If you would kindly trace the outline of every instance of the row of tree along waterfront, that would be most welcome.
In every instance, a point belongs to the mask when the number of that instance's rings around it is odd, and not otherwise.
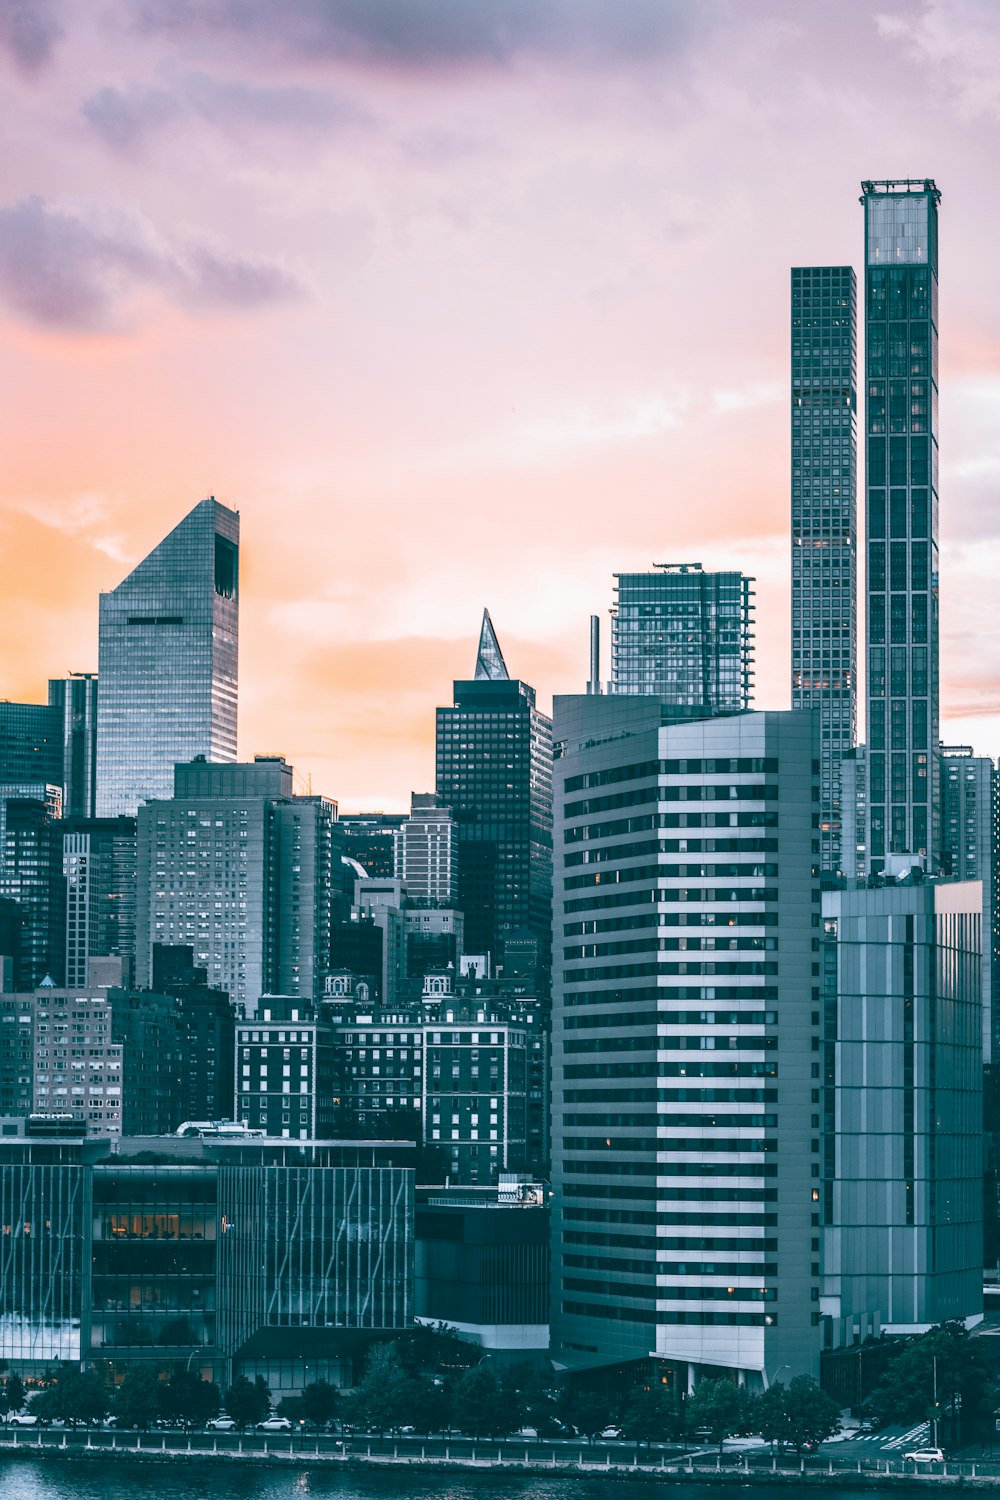
[[[797,1451],[830,1438],[841,1426],[838,1403],[804,1375],[755,1395],[726,1379],[705,1379],[683,1400],[655,1378],[616,1394],[565,1382],[554,1388],[551,1373],[520,1365],[499,1372],[473,1347],[441,1328],[417,1330],[370,1350],[360,1384],[345,1393],[320,1380],[281,1402],[278,1411],[299,1431],[426,1434],[456,1431],[474,1438],[501,1438],[520,1432],[547,1440],[576,1436],[592,1441],[606,1433],[639,1443],[697,1441],[720,1444],[736,1434],[754,1434]],[[241,1432],[272,1415],[272,1394],[263,1380],[237,1377],[227,1391],[182,1368],[164,1380],[152,1365],[135,1362],[117,1387],[108,1384],[99,1372],[68,1365],[54,1370],[32,1391],[13,1373],[0,1382],[0,1414],[29,1412],[40,1420],[95,1424],[113,1416],[118,1427],[146,1429],[158,1423],[201,1428],[224,1412]],[[945,1324],[920,1338],[887,1346],[882,1380],[863,1408],[873,1425],[935,1421],[941,1443],[952,1447],[991,1434],[1000,1404],[1000,1371],[991,1363],[991,1341],[970,1336],[961,1324]]]

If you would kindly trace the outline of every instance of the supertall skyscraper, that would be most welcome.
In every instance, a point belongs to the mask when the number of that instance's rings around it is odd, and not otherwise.
[[[436,775],[438,804],[452,809],[458,846],[457,906],[465,915],[465,948],[468,953],[490,953],[500,960],[505,941],[525,928],[537,939],[540,962],[546,967],[551,938],[552,849],[552,721],[537,709],[534,689],[522,681],[510,680],[488,613],[484,614],[474,679],[454,682],[454,707],[437,709]]]
[[[938,190],[932,179],[867,181],[862,184],[865,210],[867,681],[868,861],[873,872],[883,869],[887,853],[938,855],[936,825],[939,727],[937,413]]]
[[[737,572],[706,573],[700,563],[659,565],[652,572],[615,574],[617,599],[612,611],[612,674],[608,689],[611,694],[654,695],[677,710],[677,717],[698,717],[747,709],[752,695],[752,580]]]
[[[792,268],[791,413],[792,459],[792,707],[817,709],[820,734],[820,851],[823,870],[845,869],[842,841],[841,759],[855,745],[857,722],[857,588],[856,277],[851,266]],[[852,827],[846,863],[853,875],[855,838]]]
[[[211,498],[201,501],[116,589],[100,596],[97,752],[97,814],[102,817],[135,814],[141,801],[173,796],[174,766],[203,755],[208,761],[231,762],[236,759],[239,515]]]

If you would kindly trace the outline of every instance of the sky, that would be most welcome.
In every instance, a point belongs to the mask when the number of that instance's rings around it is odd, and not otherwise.
[[[536,686],[542,706],[586,682],[589,614],[608,615],[615,573],[677,560],[745,570],[757,578],[757,707],[789,705],[789,267],[862,262],[861,179],[934,176],[943,195],[940,227],[942,738],[1000,755],[1000,633],[995,626],[1000,550],[1000,284],[997,277],[1000,9],[992,0],[795,0],[0,0],[0,697],[44,702],[47,677],[97,667],[97,602],[206,494],[241,511],[240,756],[279,751],[344,811],[406,808],[411,790],[433,789],[434,706],[451,702],[451,680],[472,674],[482,608],[489,607],[510,671]]]

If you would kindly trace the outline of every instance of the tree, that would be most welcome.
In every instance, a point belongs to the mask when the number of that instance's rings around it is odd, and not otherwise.
[[[129,1366],[115,1396],[115,1411],[119,1425],[147,1429],[160,1412],[160,1383],[155,1368],[137,1361]]]
[[[374,1345],[369,1353],[362,1382],[355,1392],[351,1405],[354,1419],[359,1424],[382,1435],[386,1429],[397,1426],[405,1420],[407,1388],[409,1379],[399,1354],[398,1346],[394,1343]]]
[[[167,1384],[160,1387],[160,1406],[164,1416],[201,1426],[218,1414],[221,1407],[221,1395],[215,1383],[204,1380],[194,1372],[184,1370],[176,1372]]]
[[[420,1433],[442,1432],[447,1425],[450,1413],[450,1402],[445,1389],[429,1380],[411,1379],[407,1385],[405,1409],[407,1419]]]
[[[676,1428],[677,1418],[673,1404],[664,1386],[660,1384],[655,1384],[647,1388],[638,1388],[632,1392],[622,1416],[622,1428],[625,1436],[639,1443],[665,1440],[672,1435]]]
[[[590,1441],[610,1424],[612,1415],[609,1401],[597,1392],[589,1391],[571,1391],[565,1400],[560,1402],[560,1415]]]
[[[304,1419],[318,1429],[334,1419],[337,1413],[339,1402],[339,1391],[323,1379],[305,1386],[302,1393],[302,1408]]]
[[[266,1385],[259,1376],[253,1384],[244,1376],[238,1376],[225,1394],[224,1401],[225,1410],[234,1420],[240,1430],[264,1420],[270,1409],[270,1394]]]
[[[94,1372],[82,1372],[67,1365],[60,1373],[59,1377],[36,1396],[32,1404],[33,1412],[44,1419],[89,1422],[100,1420],[109,1410],[108,1393],[101,1377]]]
[[[756,1400],[754,1425],[766,1440],[790,1445],[800,1454],[805,1444],[819,1444],[839,1430],[840,1424],[838,1404],[819,1387],[811,1377],[801,1375],[793,1378],[787,1388],[779,1383],[773,1385]]]
[[[687,1401],[686,1422],[690,1433],[702,1428],[707,1429],[713,1441],[717,1443],[721,1452],[724,1440],[741,1429],[747,1421],[748,1405],[743,1390],[724,1378],[700,1380]]]
[[[481,1364],[466,1371],[456,1382],[453,1395],[453,1414],[456,1424],[462,1432],[477,1437],[491,1435],[498,1390],[496,1378],[491,1369]]]
[[[7,1405],[7,1410],[16,1413],[21,1411],[25,1404],[26,1394],[23,1382],[16,1373],[7,1376],[3,1386]]]
[[[903,1424],[926,1420],[939,1421],[950,1413],[954,1422],[957,1410],[973,1414],[981,1411],[989,1376],[982,1348],[983,1341],[971,1338],[962,1323],[945,1323],[902,1345],[889,1364],[872,1401],[886,1420]]]

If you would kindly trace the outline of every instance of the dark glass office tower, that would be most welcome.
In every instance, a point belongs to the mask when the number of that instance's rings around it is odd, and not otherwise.
[[[706,573],[700,564],[660,564],[653,572],[615,574],[617,599],[612,611],[612,671],[609,694],[652,695],[679,710],[678,717],[700,717],[744,710],[749,706],[752,689],[752,580],[737,572]]]
[[[504,941],[525,928],[535,936],[545,968],[551,943],[552,838],[552,721],[537,709],[534,689],[522,681],[507,679],[498,648],[484,664],[481,643],[474,679],[454,682],[454,707],[437,709],[436,789],[439,805],[452,808],[458,844],[457,905],[465,915],[465,952],[488,953],[502,960]]]
[[[833,871],[843,870],[842,837],[841,760],[856,743],[857,592],[856,277],[851,266],[792,268],[791,413],[792,461],[792,707],[818,710],[821,778],[820,831],[821,868]]]
[[[97,730],[97,816],[134,815],[140,802],[173,796],[174,766],[202,756],[211,762],[232,762],[236,758],[239,515],[210,498],[200,502],[115,590],[101,595],[99,618],[99,679]]]
[[[935,855],[939,725],[938,642],[938,501],[937,382],[938,206],[941,196],[932,179],[869,181],[862,183],[865,215],[866,327],[867,641],[868,857],[872,872],[882,870],[887,853]]]

